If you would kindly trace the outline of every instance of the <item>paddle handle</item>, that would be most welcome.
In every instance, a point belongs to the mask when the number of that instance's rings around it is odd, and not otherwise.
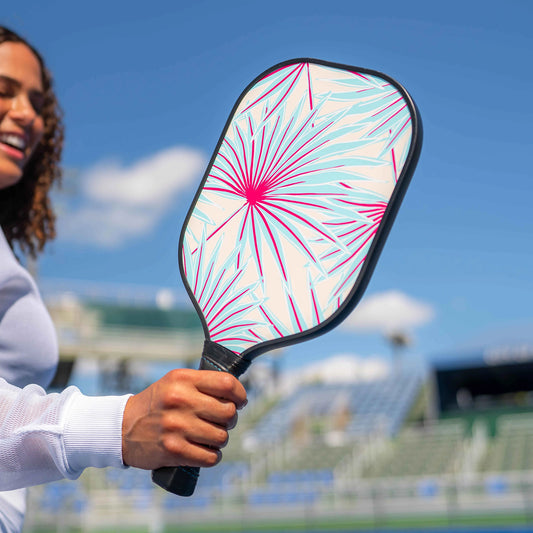
[[[152,481],[156,484],[169,492],[181,496],[191,496],[194,492],[197,482],[199,476],[200,468],[196,467],[182,466],[177,467],[163,467],[152,471]],[[248,367],[250,362],[242,359],[238,355],[219,344],[206,340],[199,367],[200,370],[212,370],[228,372],[237,377],[239,377]]]

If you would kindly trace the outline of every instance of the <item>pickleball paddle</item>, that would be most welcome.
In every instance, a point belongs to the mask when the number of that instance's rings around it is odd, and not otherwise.
[[[182,228],[179,247],[179,266],[183,281],[202,322],[206,340],[199,368],[224,371],[240,376],[257,356],[269,350],[315,337],[335,327],[348,315],[363,295],[416,165],[421,148],[422,132],[420,117],[413,100],[400,84],[380,72],[307,58],[287,61],[265,71],[246,88],[233,108]],[[169,491],[185,497],[193,493],[199,473],[199,468],[171,467],[153,471],[152,481]]]

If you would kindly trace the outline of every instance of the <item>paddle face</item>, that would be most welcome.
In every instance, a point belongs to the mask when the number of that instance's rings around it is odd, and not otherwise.
[[[239,98],[228,121],[185,222],[180,239],[180,274],[203,322],[206,337],[249,360],[266,350],[315,336],[335,326],[350,312],[362,295],[418,159],[421,141],[421,128],[416,108],[405,90],[387,76],[367,70],[303,58],[277,65],[257,78]]]

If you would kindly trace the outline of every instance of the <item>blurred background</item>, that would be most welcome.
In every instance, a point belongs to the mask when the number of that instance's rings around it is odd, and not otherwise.
[[[459,531],[464,528],[533,531],[533,364],[531,160],[533,7],[530,1],[488,2],[357,1],[183,2],[73,2],[32,0],[3,6],[0,21],[23,35],[40,50],[53,74],[66,125],[63,186],[54,193],[59,219],[58,237],[36,264],[30,264],[57,326],[62,360],[53,388],[75,384],[88,394],[136,392],[174,367],[197,366],[203,338],[200,324],[184,291],[177,268],[177,243],[181,224],[234,103],[249,82],[275,63],[297,57],[311,57],[385,72],[406,87],[418,105],[424,125],[424,145],[417,170],[363,300],[342,327],[314,340],[262,356],[243,378],[251,396],[219,467],[203,471],[196,495],[188,499],[171,497],[151,484],[147,471],[88,471],[77,481],[32,488],[26,531],[128,531],[379,530],[384,528]]]

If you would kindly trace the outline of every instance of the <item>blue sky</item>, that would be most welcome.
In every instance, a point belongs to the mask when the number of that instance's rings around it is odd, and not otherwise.
[[[268,2],[162,1],[124,3],[96,0],[89,3],[32,1],[4,6],[0,21],[25,35],[43,53],[53,73],[64,112],[67,135],[63,160],[68,173],[63,192],[56,196],[61,215],[59,237],[39,262],[39,275],[43,288],[57,280],[76,287],[82,282],[180,288],[177,265],[177,239],[186,210],[235,100],[253,78],[275,63],[295,57],[311,57],[374,69],[392,76],[406,87],[419,106],[424,126],[424,145],[418,167],[364,299],[399,293],[429,311],[423,320],[411,323],[414,345],[408,350],[412,358],[427,358],[488,344],[533,342],[533,252],[531,141],[533,78],[531,70],[533,3],[527,1],[361,2],[355,0],[331,2],[276,0]],[[341,329],[287,351],[287,359],[292,366],[338,353],[352,353],[365,357],[390,353],[377,328]],[[169,177],[164,169],[180,160],[179,174]]]

